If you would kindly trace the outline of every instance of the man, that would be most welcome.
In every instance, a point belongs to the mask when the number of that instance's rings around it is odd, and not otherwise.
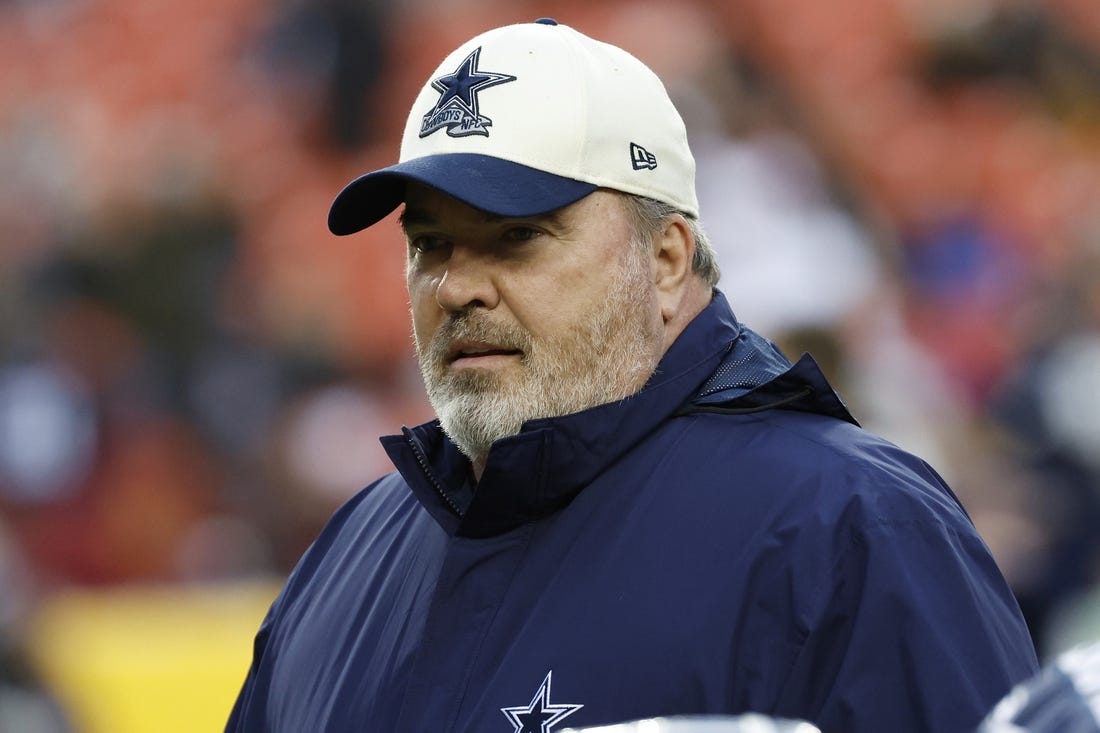
[[[398,164],[354,180],[334,201],[328,225],[336,235],[359,232],[399,207],[408,248],[407,278],[417,355],[438,420],[382,439],[398,471],[369,486],[338,512],[296,568],[257,634],[253,664],[228,724],[231,731],[555,731],[663,716],[757,713],[812,722],[826,733],[969,732],[1009,687],[1036,671],[1035,654],[1013,598],[954,495],[926,464],[860,429],[808,356],[792,366],[771,344],[738,323],[716,285],[718,270],[697,218],[693,163],[682,122],[659,80],[635,58],[548,19],[487,31],[445,58],[412,107]]]

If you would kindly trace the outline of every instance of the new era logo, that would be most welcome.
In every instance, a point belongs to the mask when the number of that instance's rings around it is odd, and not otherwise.
[[[630,150],[632,165],[635,170],[650,169],[654,169],[658,166],[655,156],[647,151],[644,147],[632,142],[630,145]]]

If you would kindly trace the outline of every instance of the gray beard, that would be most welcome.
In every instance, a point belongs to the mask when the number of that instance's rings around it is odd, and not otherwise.
[[[566,415],[626,398],[642,388],[662,356],[662,332],[648,320],[654,298],[647,263],[632,252],[640,251],[634,246],[609,290],[608,298],[565,335],[538,341],[518,326],[495,324],[485,312],[471,310],[458,313],[445,323],[428,345],[417,343],[417,353],[428,396],[443,429],[463,454],[477,465],[484,465],[493,442],[520,432],[523,424],[529,420]],[[450,342],[456,339],[482,341],[522,351],[522,377],[476,371],[448,372],[444,356]]]

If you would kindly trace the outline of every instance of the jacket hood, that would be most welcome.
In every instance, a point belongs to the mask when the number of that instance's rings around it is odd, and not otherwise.
[[[860,426],[840,397],[828,382],[812,355],[806,353],[793,365],[775,344],[738,323],[738,333],[720,367],[680,410],[680,414],[707,412],[726,414],[743,414],[771,409],[789,409],[830,416]]]

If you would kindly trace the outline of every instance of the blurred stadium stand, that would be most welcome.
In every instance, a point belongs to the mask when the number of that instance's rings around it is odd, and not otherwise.
[[[482,29],[547,15],[630,49],[659,72],[682,107],[698,160],[703,220],[721,251],[725,288],[740,316],[792,352],[814,351],[864,424],[931,460],[954,485],[1015,589],[1044,658],[1100,634],[1100,207],[1100,6],[1093,0],[834,0],[825,4],[779,0],[491,1],[262,0],[5,0],[0,3],[0,557],[0,710],[0,730],[87,731],[207,730],[223,719],[246,669],[251,635],[285,573],[339,502],[389,468],[376,436],[430,417],[412,358],[399,236],[392,221],[354,237],[334,238],[324,228],[328,204],[347,179],[395,158],[402,123],[419,86],[450,48]]]

